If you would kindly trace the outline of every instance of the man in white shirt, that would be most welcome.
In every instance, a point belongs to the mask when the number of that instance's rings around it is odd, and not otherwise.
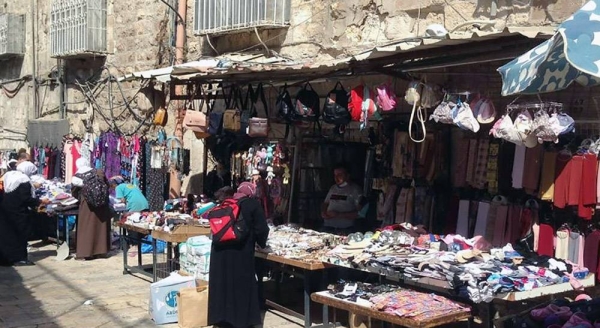
[[[335,184],[330,189],[322,206],[322,210],[321,214],[324,221],[324,231],[334,233],[343,234],[352,233],[355,227],[355,222],[359,217],[360,204],[362,196],[361,188],[357,185],[351,182],[348,170],[344,165],[337,165],[334,169],[334,174]]]

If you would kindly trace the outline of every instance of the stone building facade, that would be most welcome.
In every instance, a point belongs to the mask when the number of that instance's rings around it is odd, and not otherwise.
[[[147,89],[161,86],[146,86],[137,81],[118,84],[115,79],[128,73],[168,66],[174,63],[175,14],[165,3],[177,8],[176,0],[133,0],[127,1],[107,0],[107,52],[105,56],[67,59],[60,62],[51,56],[50,47],[51,4],[55,1],[0,0],[0,13],[23,14],[26,18],[24,38],[25,46],[24,56],[0,59],[0,79],[3,91],[0,95],[0,149],[12,149],[26,146],[25,136],[28,119],[56,119],[60,117],[60,109],[64,108],[73,133],[82,134],[87,130],[99,132],[115,126],[125,133],[137,132],[153,134],[152,127],[140,122],[153,111],[155,104],[149,100]],[[585,0],[291,0],[290,25],[286,28],[243,31],[221,35],[200,36],[194,33],[195,0],[187,0],[185,61],[232,52],[268,49],[271,54],[303,61],[331,60],[355,54],[366,49],[407,38],[422,36],[427,26],[433,23],[442,24],[448,31],[457,28],[472,28],[473,24],[492,20],[494,28],[501,30],[506,26],[533,26],[558,24],[584,4]],[[192,166],[198,170],[202,143],[186,132],[186,147],[192,147]],[[62,63],[65,68],[65,82],[64,105],[60,106],[61,92],[57,78]],[[172,131],[174,122],[171,118],[166,131]]]

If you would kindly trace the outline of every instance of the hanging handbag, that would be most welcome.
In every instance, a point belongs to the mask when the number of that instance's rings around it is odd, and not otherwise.
[[[232,86],[232,93],[233,103],[231,104],[231,108],[225,110],[223,116],[223,129],[224,129],[230,132],[238,132],[241,127],[241,113],[238,107],[239,103],[238,99],[240,94],[239,88],[236,86]]]
[[[153,124],[159,126],[165,126],[167,121],[167,113],[165,109],[163,108],[159,108],[154,115]]]
[[[153,105],[155,108],[158,107],[154,115],[153,124],[157,126],[165,126],[168,120],[168,116],[167,112],[165,108],[165,97],[163,93],[158,90],[152,89]]]
[[[254,89],[251,84],[249,84],[247,90],[245,99],[243,101],[240,97],[241,110],[240,115],[240,128],[238,132],[241,135],[246,135],[248,132],[248,128],[250,119],[254,116],[255,112],[256,99],[257,99]]]
[[[203,112],[187,109],[185,115],[183,125],[188,129],[197,132],[208,133],[208,117]]]
[[[215,109],[216,100],[213,100],[211,104],[208,117],[209,119],[207,132],[211,135],[220,135],[222,131],[223,123],[224,109],[226,108],[230,108],[231,99],[224,94],[223,95],[225,107],[220,107]],[[215,97],[219,95],[217,90],[214,95]],[[220,83],[218,88],[223,89],[222,85]]]
[[[256,103],[259,97],[261,102],[266,116],[265,118],[253,117],[249,119],[248,126],[248,136],[255,138],[267,137],[269,130],[269,113],[262,83],[260,83],[257,88],[255,95],[252,100],[253,100],[252,109],[255,115],[257,114]]]

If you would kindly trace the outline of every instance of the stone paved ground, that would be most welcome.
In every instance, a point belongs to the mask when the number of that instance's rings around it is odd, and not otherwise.
[[[0,267],[0,328],[25,327],[50,328],[59,327],[63,328],[76,327],[156,327],[148,314],[149,281],[135,276],[122,274],[122,258],[119,254],[106,259],[83,262],[73,260],[59,261],[54,260],[56,246],[48,245],[31,251],[31,258],[36,262],[37,266],[12,268]],[[290,321],[272,313],[267,313],[264,326],[281,328],[298,327],[297,320]],[[159,326],[166,328],[177,327],[177,324]],[[83,305],[88,300],[92,300],[94,305]]]

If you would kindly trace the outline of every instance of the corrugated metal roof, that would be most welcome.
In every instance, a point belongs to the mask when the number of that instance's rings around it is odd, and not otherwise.
[[[353,59],[358,61],[384,57],[399,53],[412,51],[438,48],[453,45],[464,44],[474,42],[490,40],[519,35],[529,38],[548,38],[556,32],[554,27],[547,26],[545,27],[507,27],[502,32],[492,31],[462,32],[455,32],[448,35],[444,38],[425,38],[419,39],[413,38],[406,41],[380,47],[376,47],[372,49],[353,56]]]
[[[247,74],[272,72],[284,76],[293,73],[299,75],[304,73],[311,74],[327,73],[349,68],[353,62],[357,62],[420,50],[432,49],[481,41],[492,40],[519,35],[529,38],[547,38],[555,33],[554,27],[509,27],[500,32],[494,31],[460,32],[454,32],[443,38],[415,38],[403,40],[389,45],[377,47],[347,58],[326,62],[297,62],[287,58],[276,56],[268,57],[263,54],[241,53],[235,53],[201,60],[159,69],[145,71],[129,74],[121,78],[121,81],[128,81],[138,79],[151,79],[163,82],[168,82],[172,79],[183,81],[196,79],[215,80]]]

